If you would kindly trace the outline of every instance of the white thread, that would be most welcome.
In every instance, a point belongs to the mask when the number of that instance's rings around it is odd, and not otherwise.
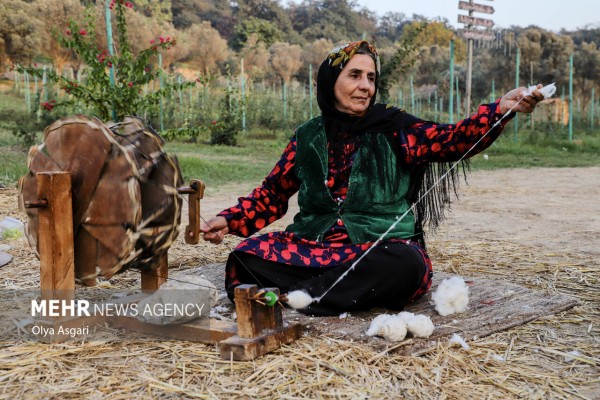
[[[396,219],[388,229],[355,261],[352,264],[321,296],[313,298],[313,301],[319,303],[321,299],[349,273],[353,270],[358,263],[374,248],[380,243],[383,239],[410,211],[414,209],[415,205],[418,203],[445,178],[489,133],[501,123],[503,119],[507,117],[524,98],[532,94],[525,91],[523,97],[519,100],[494,124],[481,138],[477,140],[475,144],[464,153],[459,160],[454,163],[434,184],[412,204],[406,212]],[[539,90],[543,90],[555,84],[551,84]]]

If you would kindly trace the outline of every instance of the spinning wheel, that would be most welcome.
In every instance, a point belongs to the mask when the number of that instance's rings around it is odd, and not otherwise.
[[[31,247],[38,252],[39,225],[37,208],[29,208],[24,205],[38,200],[36,174],[42,172],[62,171],[71,173],[73,212],[73,231],[77,277],[85,284],[94,285],[97,270],[107,278],[132,265],[141,266],[145,269],[156,269],[161,256],[166,253],[178,233],[182,201],[176,189],[182,184],[181,173],[176,159],[163,152],[163,139],[139,119],[128,116],[122,123],[106,126],[97,119],[84,116],[74,116],[57,121],[45,129],[43,145],[31,147],[28,159],[29,173],[19,181],[19,200],[21,209],[27,213],[26,236]]]

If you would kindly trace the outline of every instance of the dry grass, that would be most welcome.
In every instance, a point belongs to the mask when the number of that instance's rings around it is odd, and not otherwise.
[[[596,255],[562,251],[540,253],[539,248],[519,242],[495,241],[446,241],[439,239],[430,242],[429,247],[438,270],[468,275],[490,275],[551,293],[568,293],[581,299],[581,306],[510,330],[470,342],[470,350],[443,342],[419,355],[405,356],[401,351],[410,341],[392,345],[383,351],[367,344],[326,337],[307,337],[253,362],[233,362],[222,360],[214,347],[193,343],[157,340],[132,333],[105,328],[90,342],[47,345],[16,337],[0,344],[0,398],[175,398],[312,398],[507,399],[600,398],[600,272]],[[23,241],[11,241],[13,262],[2,269],[2,286],[6,288],[36,288],[39,280],[38,263]],[[227,248],[202,245],[190,251],[179,238],[171,252],[170,267],[186,270],[199,265],[224,261],[228,252]],[[0,189],[0,219],[5,215],[16,216],[16,191]],[[138,274],[127,273],[110,281],[113,286],[135,286]]]

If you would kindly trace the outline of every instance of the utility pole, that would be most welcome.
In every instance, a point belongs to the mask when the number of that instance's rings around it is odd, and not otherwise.
[[[496,39],[495,35],[488,30],[480,30],[475,28],[479,26],[481,27],[492,28],[495,23],[490,19],[480,18],[473,15],[474,12],[489,14],[494,14],[494,8],[490,6],[475,3],[472,0],[466,1],[459,1],[459,10],[464,10],[468,11],[468,15],[458,14],[458,22],[465,24],[465,28],[458,31],[462,37],[467,39],[467,74],[466,81],[465,110],[466,114],[470,116],[471,110],[472,74],[472,65],[474,40],[490,41]]]

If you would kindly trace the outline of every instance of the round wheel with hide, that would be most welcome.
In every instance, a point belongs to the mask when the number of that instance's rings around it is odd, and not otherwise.
[[[141,264],[146,268],[155,268],[158,264],[158,257],[166,251],[177,235],[182,202],[177,193],[177,186],[181,184],[181,174],[176,160],[165,153],[162,147],[164,141],[139,119],[129,118],[109,128],[96,118],[84,116],[74,116],[61,119],[47,127],[44,133],[43,144],[31,147],[28,159],[29,173],[19,180],[19,201],[21,209],[27,213],[26,236],[31,247],[38,252],[38,209],[24,207],[25,202],[37,200],[36,173],[48,171],[66,171],[71,174],[72,188],[75,262],[77,277],[85,284],[94,284],[97,272],[108,278],[132,265]]]

